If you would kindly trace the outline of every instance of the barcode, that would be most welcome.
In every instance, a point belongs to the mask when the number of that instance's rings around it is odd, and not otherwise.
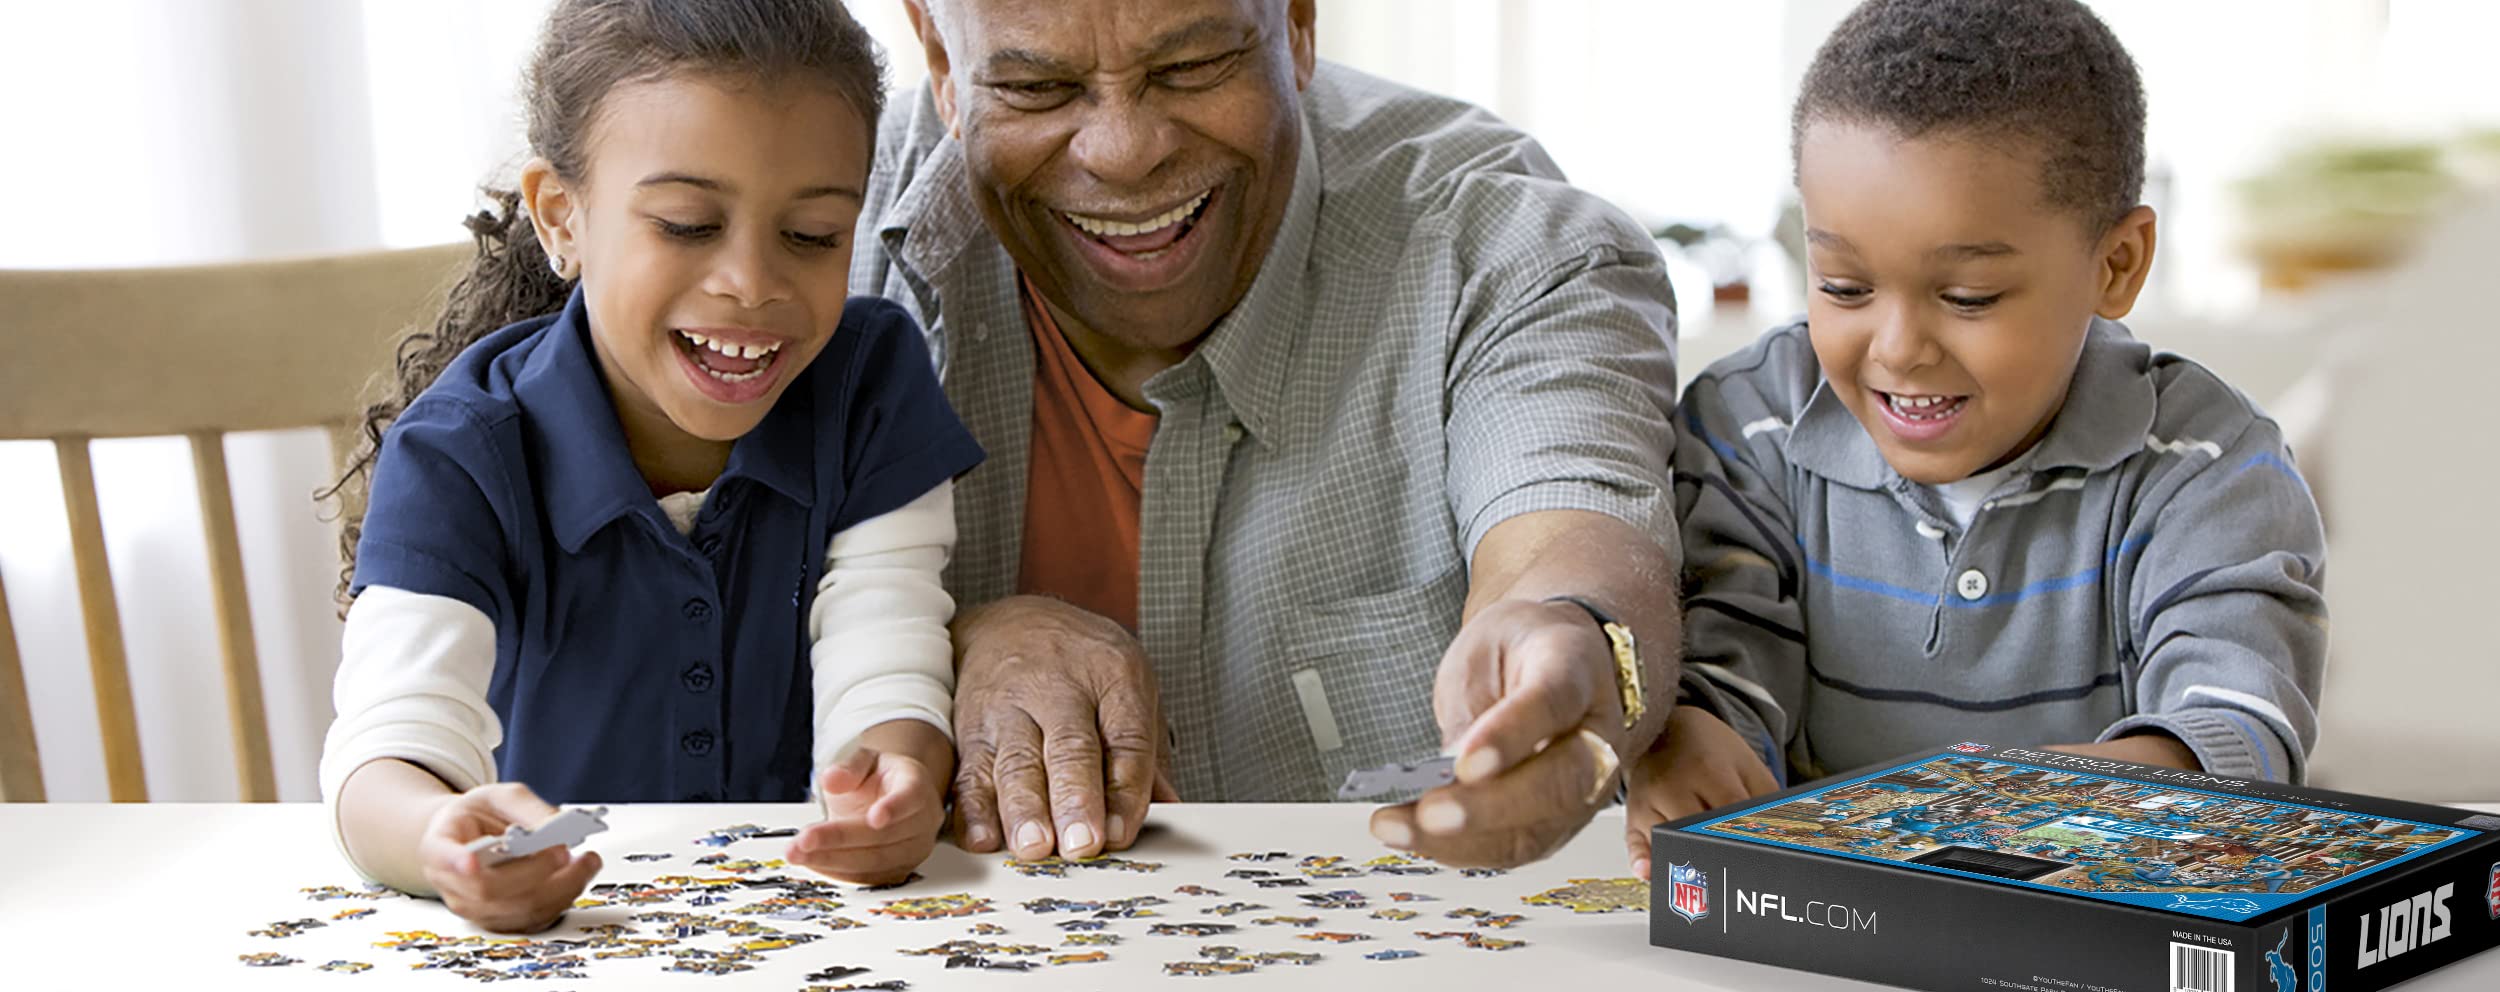
[[[2170,944],[2171,951],[2170,992],[2234,992],[2233,951],[2174,942]]]

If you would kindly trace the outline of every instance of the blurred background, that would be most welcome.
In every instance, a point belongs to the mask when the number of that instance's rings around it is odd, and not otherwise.
[[[2479,421],[2499,331],[2483,286],[2500,253],[2500,5],[2470,0],[2097,0],[2142,69],[2151,105],[2149,201],[2163,218],[2157,275],[2131,323],[2142,338],[2208,363],[2282,419],[2330,516],[2336,653],[2319,777],[2339,787],[2452,800],[2500,800],[2500,732],[2488,715],[2500,689],[2500,656],[2465,620],[2491,599],[2479,562],[2500,547],[2486,499],[2493,446]],[[514,92],[546,0],[0,0],[0,188],[10,192],[0,268],[128,267],[336,253],[457,241],[479,181],[507,173],[523,155]],[[1319,0],[1322,56],[1481,104],[1537,135],[1576,182],[1612,200],[1661,234],[1684,316],[1681,368],[1686,378],[1800,308],[1803,275],[1778,235],[1792,202],[1786,123],[1798,78],[1848,0]],[[100,440],[93,450],[152,794],[158,800],[234,799],[190,456],[180,439]],[[308,497],[332,478],[326,443],[312,430],[227,439],[282,798],[310,799],[337,651],[335,534]],[[58,479],[47,443],[0,441],[0,558],[52,800],[100,800],[106,793]],[[899,0],[857,0],[852,7],[890,49],[898,89],[924,79]]]

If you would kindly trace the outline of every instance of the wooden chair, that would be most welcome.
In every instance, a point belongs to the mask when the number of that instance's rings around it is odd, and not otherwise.
[[[89,452],[92,438],[179,435],[188,438],[194,458],[241,794],[247,802],[276,799],[266,717],[223,447],[225,432],[325,427],[336,455],[354,440],[365,384],[390,368],[395,337],[430,313],[471,250],[465,244],[334,257],[174,268],[71,271],[0,271],[0,440],[50,440],[56,447],[112,801],[145,801],[146,788],[121,629],[113,593]],[[0,586],[0,801],[43,801],[44,789],[17,641]]]

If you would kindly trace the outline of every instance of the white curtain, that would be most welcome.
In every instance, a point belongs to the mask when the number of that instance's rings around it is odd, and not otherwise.
[[[479,181],[514,164],[522,150],[514,93],[547,0],[89,0],[80,4],[0,3],[1,189],[13,190],[0,267],[122,266],[331,252],[454,241]],[[1575,179],[1646,221],[1718,221],[1748,235],[1766,232],[1788,186],[1787,109],[1806,62],[1849,0],[1320,0],[1319,43],[1324,57],[1481,103],[1537,134]],[[2166,172],[2163,305],[2192,310],[2245,303],[2223,230],[2226,184],[2312,120],[2420,126],[2494,113],[2493,6],[2456,0],[2100,0],[2098,6],[2141,62],[2152,97],[2152,150]],[[152,797],[166,801],[235,797],[196,507],[181,441],[145,439],[99,443],[96,454],[106,531],[128,642]],[[314,515],[309,493],[329,480],[327,453],[315,435],[240,436],[228,442],[283,797],[309,799],[338,639],[328,599],[336,569],[331,528]],[[24,655],[50,794],[57,800],[101,800],[105,792],[58,482],[48,445],[0,442],[0,561]],[[898,0],[860,0],[853,8],[889,49],[898,87],[925,77]],[[1775,308],[1795,287],[1758,287]]]

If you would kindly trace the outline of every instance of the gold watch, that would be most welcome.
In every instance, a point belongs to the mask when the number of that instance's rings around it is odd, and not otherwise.
[[[1624,727],[1628,731],[1636,725],[1646,712],[1644,671],[1640,661],[1635,637],[1631,629],[1591,602],[1579,596],[1564,595],[1547,598],[1547,602],[1569,603],[1588,613],[1608,640],[1614,661],[1624,717]]]

